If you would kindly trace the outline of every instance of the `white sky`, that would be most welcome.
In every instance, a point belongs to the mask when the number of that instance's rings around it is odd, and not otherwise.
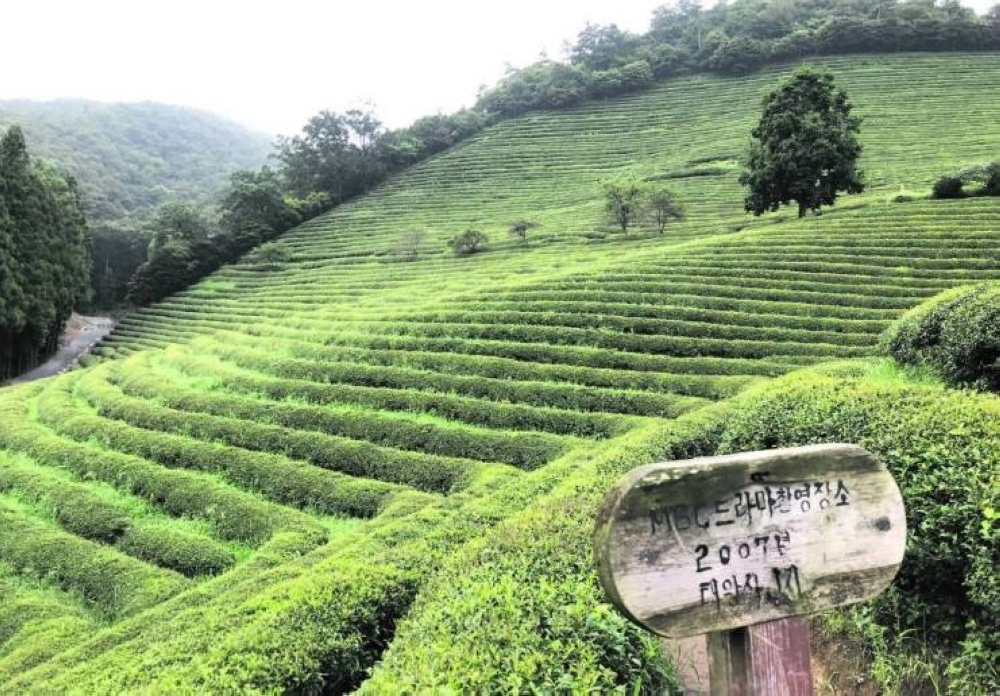
[[[481,84],[492,84],[503,74],[505,62],[520,66],[535,60],[543,48],[552,57],[561,57],[563,40],[573,39],[587,21],[616,24],[634,31],[646,31],[653,9],[669,0],[358,0],[88,0],[0,0],[0,99],[86,98],[107,101],[156,101],[211,110],[269,134],[297,132],[309,117],[323,108],[340,110],[369,103],[390,127],[404,126],[417,117],[471,105]],[[967,0],[963,3],[982,12],[996,0]]]

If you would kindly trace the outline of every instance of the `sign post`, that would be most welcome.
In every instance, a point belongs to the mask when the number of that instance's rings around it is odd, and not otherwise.
[[[902,497],[890,473],[873,455],[854,445],[828,444],[653,464],[628,472],[608,495],[598,517],[595,532],[595,556],[602,585],[611,602],[635,623],[657,634],[674,638],[708,633],[711,692],[715,694],[812,694],[808,626],[802,616],[866,600],[882,592],[894,578],[904,554],[906,527]]]

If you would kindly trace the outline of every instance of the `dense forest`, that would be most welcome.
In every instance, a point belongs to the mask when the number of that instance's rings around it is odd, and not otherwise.
[[[511,72],[494,87],[481,93],[476,109],[492,116],[508,117],[536,109],[561,108],[589,98],[602,98],[642,89],[657,80],[702,71],[738,76],[770,63],[800,59],[807,56],[872,52],[992,50],[1000,47],[1000,4],[981,18],[955,0],[907,0],[735,0],[703,8],[697,0],[684,0],[656,9],[648,33],[640,35],[620,30],[616,25],[586,27],[569,50],[569,63],[544,60]]]
[[[53,162],[78,180],[82,204],[90,226],[93,259],[91,310],[112,307],[124,299],[126,284],[136,268],[146,260],[156,207],[171,201],[210,205],[234,169],[259,167],[267,158],[270,139],[216,115],[192,109],[153,103],[109,104],[80,100],[60,100],[48,102],[0,101],[0,128],[20,124],[36,158]]]
[[[226,184],[229,173],[237,169],[258,167],[266,160],[270,145],[269,136],[248,131],[245,127],[213,114],[192,109],[153,103],[110,104],[79,100],[58,100],[48,102],[0,101],[0,128],[20,123],[35,156],[56,162],[78,180],[85,211],[91,224],[114,220],[158,205],[172,199],[207,201]]]
[[[86,236],[86,224],[75,179],[31,158],[21,128],[13,125],[0,140],[0,380],[34,366],[41,357],[54,350],[63,325],[77,303],[87,297],[90,265]]]

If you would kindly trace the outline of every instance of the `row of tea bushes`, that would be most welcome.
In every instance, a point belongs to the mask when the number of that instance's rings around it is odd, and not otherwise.
[[[22,452],[41,465],[62,468],[81,479],[91,479],[108,483],[120,491],[150,502],[169,515],[204,520],[217,538],[251,545],[263,542],[279,530],[318,527],[310,518],[291,509],[269,503],[214,479],[188,471],[165,468],[141,458],[64,438],[31,420],[17,397],[37,395],[38,387],[9,391],[0,398],[0,445],[11,451]],[[48,399],[42,408],[66,419],[72,418],[75,409],[70,396],[50,388],[44,395]]]
[[[313,404],[349,404],[395,412],[426,413],[472,425],[517,431],[537,431],[554,434],[587,437],[611,437],[628,429],[632,423],[624,417],[607,414],[596,414],[499,402],[490,402],[470,397],[441,393],[421,392],[403,389],[320,384],[307,380],[272,377],[199,356],[174,351],[164,354],[168,364],[192,375],[210,375],[222,386],[235,392],[258,394],[274,400],[296,399]]]
[[[8,498],[0,496],[0,553],[5,562],[22,573],[43,572],[45,579],[69,591],[76,592],[111,619],[125,617],[155,605],[187,588],[190,582],[180,574],[144,563],[100,544],[82,539],[36,519],[22,510]]]
[[[174,409],[207,413],[261,423],[269,423],[299,430],[312,430],[380,444],[411,451],[490,462],[501,462],[527,469],[537,468],[563,451],[571,444],[566,438],[540,433],[519,433],[496,431],[453,423],[428,417],[418,417],[348,406],[315,406],[233,395],[218,391],[200,390],[177,383],[158,371],[149,355],[141,354],[111,375],[111,380],[129,395],[152,400]]]
[[[84,539],[114,545],[123,553],[191,577],[222,572],[235,562],[235,553],[223,545],[168,518],[155,515],[136,499],[130,501],[122,496],[77,482],[49,467],[42,467],[22,456],[0,453],[0,493],[12,494],[36,508],[46,511],[61,528]]]

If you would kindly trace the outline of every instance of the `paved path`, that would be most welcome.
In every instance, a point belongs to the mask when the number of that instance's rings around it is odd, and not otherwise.
[[[8,384],[18,384],[32,381],[57,374],[70,367],[97,342],[109,333],[115,326],[114,320],[107,317],[90,317],[75,315],[70,322],[71,326],[61,340],[62,344],[58,351],[48,360],[34,369],[9,382]]]

